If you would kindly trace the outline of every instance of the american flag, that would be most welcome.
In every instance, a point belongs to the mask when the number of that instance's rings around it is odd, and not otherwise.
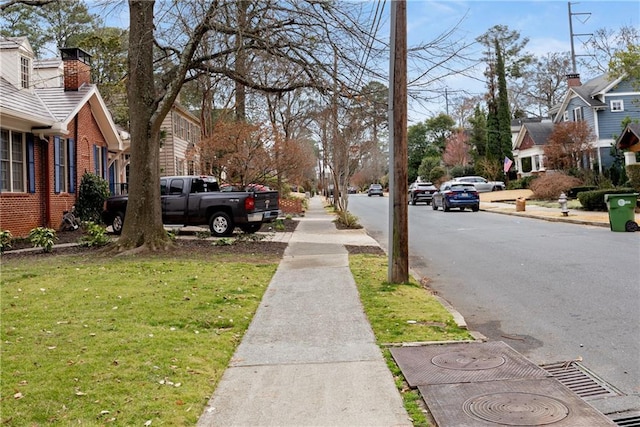
[[[513,164],[513,161],[507,157],[505,157],[504,162],[504,173],[508,173],[509,170]]]

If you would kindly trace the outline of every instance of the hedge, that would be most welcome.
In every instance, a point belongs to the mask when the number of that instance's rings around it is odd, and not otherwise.
[[[578,193],[578,199],[585,210],[592,211],[608,211],[605,199],[605,194],[621,194],[636,193],[635,188],[609,188],[611,189],[606,189],[591,191],[586,191]]]

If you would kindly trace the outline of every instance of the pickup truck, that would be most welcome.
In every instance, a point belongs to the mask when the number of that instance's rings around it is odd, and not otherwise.
[[[221,192],[218,182],[213,177],[205,176],[173,176],[160,179],[163,224],[174,225],[208,225],[212,234],[218,237],[231,235],[236,226],[246,233],[256,233],[265,222],[271,222],[279,216],[279,199],[277,191],[233,191]],[[102,218],[105,224],[111,225],[115,234],[120,234],[126,217],[127,195],[111,196],[106,200]]]

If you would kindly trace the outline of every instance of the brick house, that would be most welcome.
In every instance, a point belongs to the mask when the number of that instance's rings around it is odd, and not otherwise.
[[[31,229],[40,226],[58,229],[64,212],[76,203],[80,181],[84,172],[90,172],[113,182],[114,177],[123,177],[126,166],[126,143],[117,129],[96,86],[90,82],[90,55],[78,48],[61,49],[61,60],[37,61],[26,37],[0,38],[0,229],[9,231],[16,237],[28,235]]]

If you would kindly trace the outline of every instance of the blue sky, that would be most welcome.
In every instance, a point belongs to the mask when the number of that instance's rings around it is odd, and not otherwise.
[[[457,25],[459,27],[454,37],[471,41],[495,25],[507,25],[510,29],[519,31],[522,38],[530,38],[525,50],[538,56],[553,52],[567,52],[571,51],[570,42],[568,1],[554,0],[520,1],[495,0],[491,1],[467,0],[407,0],[407,32],[409,45],[415,45],[421,42],[428,42]],[[640,0],[617,1],[595,0],[584,0],[579,2],[572,2],[571,10],[573,14],[572,21],[574,34],[588,34],[602,28],[616,30],[625,25],[640,28]],[[108,24],[124,27],[128,27],[128,14],[126,3],[122,1],[96,0],[88,0],[89,4],[98,5],[92,11],[103,16]],[[459,76],[447,79],[445,86],[453,91],[463,89],[473,94],[485,92],[482,74],[483,67],[478,67],[476,80]],[[444,96],[439,103],[430,104],[427,109],[414,107],[410,109],[410,120],[421,121],[428,115],[444,111]],[[579,36],[574,38],[574,46],[577,54],[582,53],[582,43],[588,40],[589,36]],[[385,0],[385,21],[389,22],[390,0]],[[388,39],[388,26],[380,29],[387,34],[378,34],[381,39]],[[372,0],[367,0],[372,5],[378,4]]]
[[[459,28],[457,36],[471,41],[495,25],[507,25],[510,29],[519,31],[522,38],[530,38],[525,50],[538,56],[553,52],[569,52],[571,48],[568,2],[551,0],[527,1],[496,1],[455,0],[443,1],[407,0],[407,33],[409,45],[431,40],[437,35],[458,24]],[[636,0],[630,1],[583,1],[571,3],[573,34],[588,34],[602,28],[612,29],[616,30],[625,25],[640,28],[640,2]],[[464,89],[474,93],[481,93],[485,91],[483,83],[460,77],[447,79],[446,86],[452,90]],[[582,43],[588,40],[589,36],[574,37],[574,47],[577,55],[582,52]],[[422,121],[426,113],[410,109],[410,117]],[[438,109],[444,111],[444,98],[440,105],[434,104],[429,108],[432,112]],[[478,69],[478,75],[482,80],[482,69]]]

